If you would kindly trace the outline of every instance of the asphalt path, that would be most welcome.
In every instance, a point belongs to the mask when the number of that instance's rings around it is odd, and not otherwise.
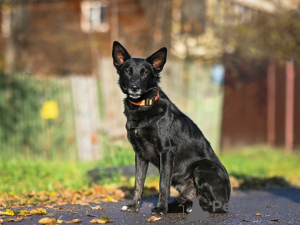
[[[64,221],[70,221],[74,219],[80,219],[83,221],[79,224],[91,224],[90,221],[95,218],[99,218],[106,216],[113,220],[110,224],[122,224],[126,225],[137,224],[152,224],[150,223],[160,224],[235,224],[300,224],[300,189],[294,188],[287,188],[285,189],[277,189],[249,190],[245,191],[237,190],[233,191],[231,197],[228,207],[229,213],[211,213],[208,218],[203,221],[191,221],[188,214],[182,213],[169,213],[165,216],[160,216],[160,220],[153,222],[146,221],[151,217],[151,210],[157,202],[157,199],[144,199],[140,211],[136,213],[123,212],[120,210],[123,205],[128,204],[131,200],[125,200],[117,202],[104,202],[99,205],[104,209],[102,210],[93,210],[90,208],[100,204],[80,205],[76,205],[71,211],[73,205],[64,205],[59,208],[45,208],[49,215],[41,216],[30,216],[26,217],[20,222],[5,222],[2,224],[22,224],[26,225],[37,224],[40,219],[46,217],[59,218]],[[12,210],[20,210],[25,209],[30,210],[37,207],[19,207]],[[96,217],[87,216],[87,212],[91,215]]]

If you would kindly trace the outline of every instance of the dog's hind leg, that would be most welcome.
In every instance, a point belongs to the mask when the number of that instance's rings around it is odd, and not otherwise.
[[[230,195],[230,182],[226,171],[223,166],[212,161],[205,159],[199,160],[199,166],[196,167],[194,171],[194,180],[197,192],[201,207],[205,210],[212,212],[224,212],[223,207],[214,210],[213,207],[214,202],[218,202],[218,204],[222,206],[227,203],[228,203]]]
[[[183,210],[188,213],[190,212],[192,207],[192,203],[191,199],[196,196],[197,196],[197,191],[196,191],[194,182],[193,178],[189,178],[185,180],[180,184],[177,184],[175,188],[178,192],[179,190],[179,196],[172,202],[168,204],[168,212],[173,213],[183,212]]]

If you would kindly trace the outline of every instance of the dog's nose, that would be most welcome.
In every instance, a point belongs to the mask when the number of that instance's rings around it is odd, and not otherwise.
[[[140,89],[137,85],[133,85],[130,87],[131,91],[136,92],[140,90]]]

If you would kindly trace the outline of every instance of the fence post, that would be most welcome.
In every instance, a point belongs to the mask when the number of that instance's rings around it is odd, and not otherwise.
[[[294,69],[294,64],[293,60],[291,60],[286,62],[286,105],[285,126],[285,149],[290,152],[293,150],[294,132],[294,125],[293,127],[294,121],[294,76],[295,78]]]
[[[79,160],[87,161],[96,160],[101,158],[100,149],[99,137],[98,133],[100,121],[99,116],[96,79],[92,77],[83,77],[73,76],[71,79],[73,97],[74,105],[75,117],[76,129],[77,143],[79,154],[78,153]]]
[[[275,129],[276,123],[275,125],[276,117],[276,101],[275,103],[276,97],[276,76],[275,65],[274,61],[270,60],[269,60],[268,64],[267,81],[267,142],[270,147],[274,147],[275,143],[276,133],[275,134]]]

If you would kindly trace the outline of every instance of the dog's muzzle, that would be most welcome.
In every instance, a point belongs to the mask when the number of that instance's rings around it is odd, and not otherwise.
[[[140,98],[140,97],[142,93],[142,92],[139,86],[135,85],[131,85],[128,91],[129,96],[134,99],[136,99]]]

